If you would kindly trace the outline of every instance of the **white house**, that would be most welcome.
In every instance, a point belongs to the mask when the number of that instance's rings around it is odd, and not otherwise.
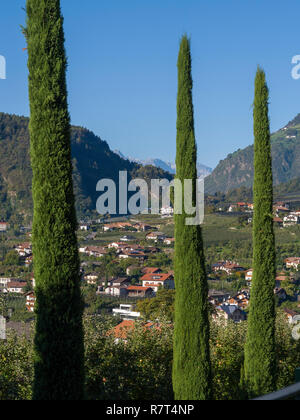
[[[26,307],[29,312],[34,312],[36,299],[35,295],[33,291],[32,291],[26,294]]]
[[[290,269],[290,268],[298,270],[298,268],[300,264],[300,257],[291,257],[286,259],[285,260],[286,268]]]
[[[26,283],[24,282],[11,282],[7,284],[6,288],[8,293],[10,293],[23,294],[24,292],[25,286],[26,288]]]
[[[164,233],[160,232],[151,232],[153,233],[149,233],[146,237],[147,240],[151,240],[156,242],[160,241],[164,241],[166,239],[166,235]]]
[[[162,273],[149,273],[144,275],[141,279],[144,288],[145,287],[151,287],[155,293],[157,293],[158,289],[162,287],[162,288],[167,289],[175,289],[175,285],[174,278],[173,274],[169,273],[166,274]]]
[[[105,289],[105,294],[108,295],[118,297],[126,297],[128,293],[127,291],[127,287],[125,286],[110,286]]]
[[[289,214],[289,215],[284,217],[283,220],[283,226],[285,227],[292,226],[296,225],[300,223],[300,216],[299,216],[295,214]]]
[[[90,228],[91,227],[87,224],[80,224],[79,227],[80,230],[83,231],[88,231]]]
[[[171,207],[162,207],[161,210],[161,215],[163,216],[167,216],[171,217],[174,213],[174,209]]]
[[[251,284],[253,277],[253,269],[251,269],[247,271],[245,276],[245,280],[246,280],[248,286],[251,286]]]
[[[84,279],[87,283],[91,285],[95,285],[96,284],[99,277],[100,276],[96,273],[89,273],[91,274],[87,274],[84,278]]]
[[[141,316],[140,312],[133,311],[133,307],[134,306],[130,305],[121,304],[119,308],[113,309],[113,314],[115,317],[117,316],[125,320],[139,319]]]

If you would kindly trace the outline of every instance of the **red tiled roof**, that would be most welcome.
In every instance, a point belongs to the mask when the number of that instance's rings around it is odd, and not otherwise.
[[[135,321],[133,320],[123,320],[121,323],[107,333],[109,335],[114,334],[115,338],[126,339],[129,332],[133,331],[135,327]],[[158,324],[156,324],[152,322],[148,322],[142,326],[146,330],[150,330],[154,328],[157,330],[161,329]]]
[[[127,290],[132,291],[146,291],[150,289],[149,287],[137,286],[129,286],[127,289]]]
[[[22,288],[26,287],[26,283],[24,282],[9,282],[7,285],[8,288]]]
[[[164,273],[160,274],[152,273],[148,273],[150,274],[146,274],[140,279],[143,281],[160,281],[164,282],[168,280],[171,276],[172,278],[172,274],[169,273],[165,274]]]

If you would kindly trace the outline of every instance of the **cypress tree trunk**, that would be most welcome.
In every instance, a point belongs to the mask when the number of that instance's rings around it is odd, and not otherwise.
[[[77,226],[73,194],[69,114],[67,105],[66,72],[66,61],[64,45],[63,19],[61,15],[59,0],[27,0],[27,27],[25,31],[28,45],[30,120],[31,159],[33,174],[33,189],[34,211],[33,235],[34,273],[36,281],[37,314],[35,344],[35,377],[33,398],[37,400],[78,400],[83,398],[83,384],[84,380],[83,353],[82,302],[80,288],[79,261],[76,233]]]
[[[254,117],[254,134],[255,138],[254,149],[254,165],[255,169],[254,182],[254,207],[253,236],[254,258],[253,265],[254,271],[251,292],[250,309],[247,341],[245,351],[245,381],[250,397],[268,393],[274,391],[276,379],[275,336],[275,301],[274,294],[276,271],[275,241],[273,227],[273,189],[271,149],[268,107],[269,94],[264,71],[258,68],[255,84]]]
[[[176,400],[205,400],[211,398],[211,374],[209,342],[208,293],[208,288],[203,247],[202,235],[200,226],[186,226],[186,216],[185,212],[181,215],[175,215],[175,274],[176,290],[175,313],[174,349],[173,372],[173,387]],[[195,186],[197,177],[196,161],[197,155],[194,128],[194,121],[192,95],[192,87],[190,43],[185,35],[181,42],[178,61],[177,144],[177,155],[176,159],[177,171],[176,177],[184,184],[184,179],[192,179]]]

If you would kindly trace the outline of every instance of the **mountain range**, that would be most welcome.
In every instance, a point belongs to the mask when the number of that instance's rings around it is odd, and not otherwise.
[[[101,178],[108,178],[114,180],[118,186],[119,171],[128,171],[128,180],[138,177],[143,178],[148,181],[152,178],[172,178],[171,174],[153,166],[144,167],[134,162],[124,159],[117,154],[111,151],[107,143],[88,129],[81,127],[71,126],[71,135],[74,190],[76,198],[76,207],[79,218],[88,215],[96,209],[96,202],[99,195],[96,191],[96,185]],[[28,128],[29,118],[0,113],[0,220],[6,220],[15,214],[20,214],[30,219],[32,215],[32,193],[31,189],[32,177],[30,162],[30,145]]]
[[[144,166],[150,165],[153,166],[160,168],[169,173],[175,175],[176,171],[176,164],[171,162],[162,160],[158,158],[151,158],[143,160],[140,160],[135,158],[129,157],[125,157],[123,153],[118,150],[113,151],[124,159],[126,159],[132,162],[134,162]],[[200,163],[198,163],[197,166],[198,171],[198,175],[200,178],[204,178],[211,174],[212,173],[212,169],[207,166]]]
[[[159,159],[149,159],[142,162],[132,158],[127,158],[119,152],[115,153],[109,147],[108,143],[84,127],[71,126],[71,133],[74,189],[76,198],[76,207],[79,217],[84,217],[95,213],[96,202],[99,195],[96,191],[96,183],[103,178],[113,179],[118,185],[119,171],[126,170],[129,176],[129,180],[133,178],[143,178],[147,180],[161,178],[172,179],[175,172],[175,165]],[[31,190],[32,174],[30,164],[28,118],[4,113],[0,113],[0,220],[6,220],[15,215],[20,214],[29,220],[32,216],[32,203]],[[291,198],[296,193],[299,197],[300,175],[300,113],[284,127],[272,135],[273,175],[278,194],[284,195],[285,190]],[[220,162],[214,171],[206,177],[205,183],[206,193],[213,194],[217,192],[226,193],[235,189],[250,188],[253,182],[253,146],[249,146],[245,149],[236,151]],[[206,175],[211,169],[199,167],[199,176]]]

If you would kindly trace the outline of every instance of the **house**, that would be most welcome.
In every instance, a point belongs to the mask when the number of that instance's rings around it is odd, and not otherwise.
[[[160,249],[156,247],[146,247],[144,250],[145,254],[155,254],[160,253]]]
[[[274,205],[273,208],[273,210],[277,216],[280,214],[287,214],[289,213],[289,209],[285,206],[278,205]]]
[[[242,211],[252,211],[254,209],[254,205],[252,203],[240,202],[236,204],[237,208]]]
[[[88,231],[90,228],[89,224],[80,224],[79,226],[79,230],[82,231]]]
[[[294,269],[298,271],[298,270],[300,263],[300,257],[292,257],[285,259],[285,262],[284,260],[287,269]]]
[[[282,288],[282,283],[285,282],[289,282],[291,280],[289,276],[288,276],[284,273],[279,273],[278,275],[277,273],[276,279],[276,283],[275,287],[278,288]]]
[[[87,284],[92,285],[96,285],[97,283],[97,281],[99,277],[98,273],[90,273],[86,275],[85,274],[84,279],[87,283]]]
[[[129,305],[121,304],[119,308],[118,309],[114,309],[112,310],[113,314],[113,316],[117,316],[125,320],[130,320],[139,319],[141,316],[140,312],[133,311],[133,305]]]
[[[161,214],[162,216],[166,216],[171,217],[174,213],[174,209],[171,207],[162,207],[161,210]]]
[[[249,269],[246,273],[245,278],[248,287],[251,287],[253,276],[253,269]]]
[[[108,249],[116,249],[118,251],[124,250],[124,249],[128,248],[128,245],[127,245],[122,242],[113,242],[108,245]]]
[[[167,238],[164,240],[164,244],[167,245],[173,245],[175,242],[175,238]]]
[[[9,224],[6,222],[0,222],[0,232],[6,232],[9,228]]]
[[[210,290],[208,295],[210,303],[216,306],[224,302],[229,298],[229,294],[225,292],[213,290]]]
[[[24,294],[24,290],[27,285],[27,283],[25,282],[15,281],[11,281],[13,282],[9,282],[6,287],[8,293]]]
[[[153,232],[146,235],[146,240],[149,240],[157,242],[160,241],[164,241],[166,239],[166,235],[164,233],[160,232]]]
[[[145,232],[153,229],[153,227],[149,225],[142,223],[138,223],[134,225],[133,224],[133,229],[134,227],[137,231],[141,232]]]
[[[127,289],[128,293],[128,297],[133,297],[150,298],[154,296],[154,292],[152,288],[151,287],[135,286],[129,286]]]
[[[287,209],[288,211],[289,209],[289,205],[287,203],[283,202],[278,202],[274,204],[276,205],[275,206]]]
[[[237,209],[236,205],[230,205],[229,209],[228,210],[229,213],[232,213],[236,211]]]
[[[245,271],[245,268],[244,268],[237,264],[233,262],[229,261],[221,261],[214,264],[213,264],[212,268],[214,272],[224,271],[229,275],[233,274],[235,272],[240,272]]]
[[[124,250],[119,254],[119,258],[122,259],[130,259],[128,258],[135,259],[140,261],[144,261],[149,258],[148,257],[144,252],[135,250],[129,251],[131,250]]]
[[[247,316],[245,312],[236,305],[232,305],[224,304],[216,308],[217,309],[217,313],[213,315],[213,318],[217,320],[220,319],[225,319],[226,321],[230,320],[236,323],[239,323],[246,320]]]
[[[119,286],[127,287],[130,283],[129,279],[126,277],[112,277],[107,279],[103,278],[98,282],[99,286],[103,286],[103,287],[107,286],[116,287],[121,287]]]
[[[292,324],[294,323],[294,317],[300,314],[296,312],[287,308],[284,308],[284,312],[289,323]]]
[[[121,341],[126,341],[127,338],[129,333],[133,331],[135,327],[135,321],[133,320],[123,320],[123,321],[107,333],[109,337],[111,334],[115,339],[115,343],[117,344]]]
[[[36,299],[35,295],[33,291],[31,291],[25,295],[26,297],[26,307],[29,312],[34,312],[35,307]]]
[[[120,222],[116,223],[113,223],[104,225],[103,228],[104,232],[114,231],[115,230],[124,230],[132,228],[132,226],[130,223],[126,222]]]
[[[115,342],[117,345],[120,341],[127,342],[128,335],[132,332],[133,332],[136,327],[136,321],[134,320],[126,320],[124,319],[123,321],[107,333],[108,336],[113,336],[115,340]],[[145,331],[150,331],[154,329],[159,331],[161,329],[160,328],[159,324],[152,322],[149,322],[141,324]]]
[[[109,285],[106,289],[105,287],[105,294],[108,295],[116,297],[127,297],[128,293],[127,288],[127,286],[119,286],[114,285],[110,286]]]
[[[7,287],[8,283],[13,282],[19,281],[17,280],[19,279],[7,278],[0,278],[0,286]]]
[[[292,226],[300,224],[300,216],[293,214],[289,214],[289,215],[284,217],[283,220],[283,226],[286,227]]]
[[[87,256],[92,256],[98,258],[100,258],[106,255],[107,255],[108,251],[105,247],[93,246],[88,246],[90,247],[80,248],[79,250],[80,252],[89,255]]]
[[[16,252],[17,252],[20,257],[24,257],[32,255],[32,245],[29,243],[24,243],[15,247]]]
[[[32,255],[27,257],[26,256],[25,262],[25,266],[28,267],[33,263],[33,257]]]
[[[145,274],[141,279],[142,283],[144,287],[151,287],[155,293],[157,292],[159,288],[170,289],[175,289],[175,284],[173,275],[169,273],[165,274],[161,273],[148,273],[150,274]]]

